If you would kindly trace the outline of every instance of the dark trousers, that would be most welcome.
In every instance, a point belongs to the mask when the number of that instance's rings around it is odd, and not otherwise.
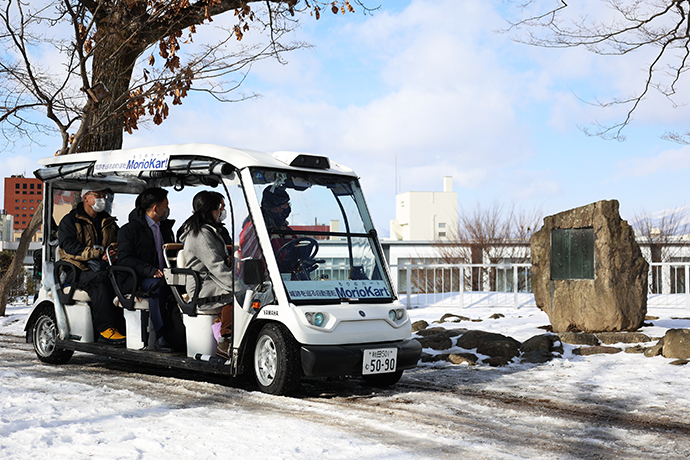
[[[148,298],[149,304],[149,313],[156,333],[156,337],[159,338],[165,333],[165,328],[166,324],[169,320],[169,314],[167,309],[166,300],[171,294],[170,287],[158,278],[144,278],[141,283],[141,291],[149,291],[160,282],[162,283],[158,288],[150,293]]]
[[[98,333],[102,332],[109,328],[114,328],[123,333],[124,331],[124,324],[122,310],[116,307],[113,302],[115,296],[114,291],[105,271],[97,271],[88,270],[80,272],[79,283],[82,289],[87,292],[91,300],[91,310],[94,327]]]

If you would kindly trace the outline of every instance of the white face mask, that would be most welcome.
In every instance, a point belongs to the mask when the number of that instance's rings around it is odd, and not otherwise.
[[[96,198],[93,206],[92,207],[94,211],[98,213],[101,212],[105,209],[106,203],[106,202],[105,198]]]
[[[222,209],[217,219],[217,222],[220,223],[224,221],[227,217],[227,213],[226,209]]]

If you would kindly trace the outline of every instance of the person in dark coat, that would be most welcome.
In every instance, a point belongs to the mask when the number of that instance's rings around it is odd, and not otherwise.
[[[167,196],[168,192],[161,188],[150,188],[143,191],[136,199],[135,208],[129,215],[129,221],[118,231],[118,264],[133,268],[140,282],[139,290],[148,293],[150,315],[156,334],[155,349],[162,352],[171,352],[172,348],[166,336],[166,323],[170,321],[170,316],[166,308],[166,300],[170,293],[170,289],[165,282],[163,274],[165,263],[163,252],[163,244],[175,242],[175,237],[172,228],[175,220],[168,219],[170,210]],[[125,282],[122,287],[124,292],[131,292],[133,287]]]
[[[297,237],[291,234],[283,234],[277,232],[293,230],[288,226],[287,219],[291,212],[290,198],[284,187],[270,186],[264,189],[262,196],[261,210],[269,233],[272,248],[277,257],[278,266],[281,273],[290,273],[295,267],[299,257],[295,251],[284,251],[280,254],[280,249],[286,244]],[[247,217],[243,223],[243,227],[239,237],[239,251],[240,259],[249,258],[261,258],[262,254],[251,219]]]
[[[90,305],[94,327],[99,333],[97,340],[111,345],[124,346],[127,338],[121,333],[123,320],[122,312],[113,303],[114,293],[106,272],[108,264],[106,252],[111,243],[115,242],[118,230],[116,219],[106,212],[106,193],[105,189],[94,186],[85,188],[81,192],[82,201],[61,220],[58,229],[59,253],[60,259],[71,263],[80,270],[79,280],[80,288],[87,292],[91,300]],[[111,249],[111,258],[116,255]]]

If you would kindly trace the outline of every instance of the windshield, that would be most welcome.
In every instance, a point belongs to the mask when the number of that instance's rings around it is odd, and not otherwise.
[[[375,231],[367,210],[359,184],[356,178],[314,173],[300,173],[270,170],[257,168],[252,170],[252,178],[278,266],[290,298],[294,303],[321,301],[391,300],[393,295],[383,263]],[[239,238],[242,257],[249,255],[243,248],[243,238]]]

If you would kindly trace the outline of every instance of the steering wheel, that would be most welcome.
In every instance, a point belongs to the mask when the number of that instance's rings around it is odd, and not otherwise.
[[[298,279],[309,279],[309,274],[318,268],[318,263],[323,263],[324,261],[314,259],[318,251],[318,241],[312,238],[304,237],[298,237],[290,240],[279,249],[276,254],[276,258],[281,272],[291,272],[298,275]]]

